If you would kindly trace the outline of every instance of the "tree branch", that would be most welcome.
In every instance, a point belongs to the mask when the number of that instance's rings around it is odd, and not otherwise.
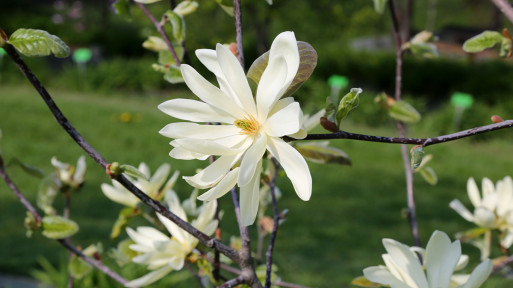
[[[414,198],[414,192],[412,170],[410,164],[408,150],[405,144],[401,144],[401,154],[405,171],[407,197],[408,213],[408,218],[415,245],[420,247],[421,245],[416,216],[416,210]],[[396,66],[395,89],[395,98],[397,101],[401,100],[402,86],[402,42],[400,34],[400,29],[394,5],[393,0],[389,0],[390,15],[391,15],[393,26],[393,34],[395,42],[396,54]],[[399,133],[399,137],[405,137],[405,124],[397,120],[397,128]],[[406,22],[409,26],[409,15],[406,12]],[[409,32],[409,27],[404,28]],[[409,1],[408,4],[412,4]]]
[[[509,2],[510,1],[502,0],[491,0],[500,10],[508,19],[512,24],[513,22],[513,8]]]
[[[13,47],[6,44],[3,48],[18,67],[31,83],[41,96],[47,105],[57,121],[79,146],[101,166],[106,169],[109,162],[98,153],[76,130],[63,114],[51,97],[42,84],[32,72],[18,54]],[[211,238],[171,212],[159,202],[151,198],[140,190],[122,175],[112,177],[119,182],[130,191],[144,203],[162,215],[175,223],[181,228],[197,238],[204,244],[210,248],[217,249],[222,253],[239,264],[239,258],[237,252],[219,241]]]
[[[274,166],[274,174],[268,184],[272,199],[273,215],[273,228],[271,233],[267,251],[266,254],[267,259],[266,268],[266,275],[265,288],[270,288],[271,286],[272,262],[272,260],[274,245],[277,233],[280,216],[277,204],[275,189],[275,183],[277,178],[277,174],[280,167],[278,163],[273,158],[271,162]]]
[[[244,70],[244,56],[243,49],[242,28],[242,23],[241,0],[234,0],[234,15],[235,21],[236,35],[237,57],[243,68]]]
[[[156,20],[153,16],[146,8],[143,4],[136,1],[134,1],[135,3],[143,12],[149,19],[155,27],[161,36],[168,47],[169,51],[170,51],[175,62],[178,67],[182,64],[181,63],[176,53],[174,48],[166,34],[161,24],[158,22]]]
[[[396,144],[408,144],[421,145],[425,147],[446,142],[448,142],[460,139],[497,130],[513,127],[513,120],[506,120],[501,122],[473,128],[454,133],[428,138],[411,138],[397,137],[377,136],[354,133],[344,131],[340,131],[328,134],[310,134],[303,139],[295,139],[284,136],[284,140],[288,141],[311,140],[319,140],[342,139],[354,140],[372,142]]]

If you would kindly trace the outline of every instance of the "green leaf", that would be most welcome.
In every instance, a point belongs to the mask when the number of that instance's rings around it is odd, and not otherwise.
[[[396,120],[401,121],[407,123],[415,123],[419,121],[420,121],[421,117],[420,113],[412,106],[408,103],[404,101],[400,100],[399,101],[395,101],[389,109],[388,112],[389,116]]]
[[[144,173],[140,172],[136,167],[130,165],[124,164],[123,164],[118,167],[121,169],[121,173],[123,173],[129,176],[133,177],[137,179],[143,179],[147,181],[149,181],[149,180]]]
[[[436,45],[432,43],[420,43],[416,44],[410,44],[409,47],[413,55],[422,57],[427,58],[435,58],[439,56]]]
[[[68,264],[68,269],[70,273],[73,277],[77,279],[81,279],[92,271],[92,267],[91,265],[75,255],[72,255],[72,256]]]
[[[512,40],[508,38],[504,37],[501,43],[500,52],[499,56],[500,55],[502,57],[506,57],[509,55],[510,55],[512,48]]]
[[[119,213],[118,217],[113,225],[110,236],[111,239],[114,239],[118,237],[124,230],[127,225],[129,220],[133,217],[140,214],[134,210],[135,209],[131,207],[127,207],[123,209]]]
[[[144,48],[155,52],[166,51],[169,49],[168,48],[165,42],[161,37],[155,36],[149,36],[147,40],[144,41],[142,45]]]
[[[463,45],[463,50],[467,52],[472,53],[483,51],[485,49],[490,48],[499,43],[502,43],[503,38],[504,38],[502,34],[498,32],[494,31],[485,31],[467,40]]]
[[[320,163],[331,163],[343,165],[350,165],[352,164],[351,160],[347,154],[343,151],[334,147],[328,146],[329,142],[327,141],[320,142],[312,142],[298,143],[294,145],[297,151],[301,153],[304,157],[313,162]]]
[[[173,11],[170,10],[165,13],[165,15],[169,21],[172,27],[172,32],[173,36],[176,40],[180,42],[185,40],[186,31],[185,30],[185,22],[182,16],[181,16]]]
[[[183,83],[184,81],[180,68],[173,65],[174,66],[169,67],[169,69],[164,75],[164,79],[172,84],[174,84]]]
[[[23,163],[23,162],[16,158],[12,158],[7,166],[8,167],[17,166],[21,167],[23,171],[32,176],[39,178],[44,178],[45,174],[44,170],[40,169],[40,168]]]
[[[172,54],[167,48],[167,45],[165,51],[159,51],[158,54],[159,54],[158,59],[158,63],[162,65],[166,65],[170,66],[172,65],[176,65],[175,59],[174,58]],[[183,60],[184,51],[181,45],[173,45],[174,49],[175,52],[179,60]]]
[[[377,287],[382,287],[382,285],[369,281],[368,279],[363,276],[362,276],[354,278],[351,282],[351,284],[354,285],[362,287],[370,288]]]
[[[360,88],[352,88],[349,93],[346,94],[341,100],[338,106],[337,112],[336,115],[336,123],[338,123],[338,127],[341,127],[342,123],[342,120],[347,116],[350,111],[358,106],[359,102],[359,94],[361,94],[363,90]]]
[[[15,31],[10,37],[8,42],[16,48],[22,54],[30,57],[35,56],[46,56],[53,54],[57,57],[67,57],[70,53],[69,47],[58,37],[42,30],[32,29],[24,29],[22,28]]]
[[[196,1],[191,1],[187,0],[179,3],[173,10],[174,12],[183,17],[184,16],[192,13],[196,11],[199,5]]]
[[[383,14],[386,5],[388,0],[373,0],[374,4],[374,9],[377,13],[382,14]]]
[[[284,93],[283,97],[288,97],[293,93],[309,78],[317,64],[317,54],[315,50],[309,43],[301,41],[297,41],[298,49],[300,58],[300,62],[297,74],[290,85]],[[268,51],[262,55],[255,60],[249,69],[247,75],[249,82],[254,82],[249,84],[257,86],[260,80],[262,75],[266,68],[268,64],[269,58],[269,51]]]
[[[424,151],[422,146],[419,145],[419,146],[414,147],[411,152],[411,165],[412,169],[414,169],[418,168],[422,161],[424,155]]]
[[[437,175],[433,169],[434,168],[429,167],[425,167],[417,170],[421,175],[426,182],[432,185],[436,185],[438,181]]]
[[[57,215],[53,215],[51,216],[47,216],[43,217],[42,222],[43,226],[43,230],[42,234],[48,238],[53,239],[60,239],[69,237],[75,234],[79,230],[79,226],[73,221]]]
[[[130,0],[116,0],[113,4],[112,6],[117,14],[128,18],[131,18],[130,5]]]
[[[45,212],[45,214],[50,215],[55,213],[55,209],[53,208],[53,204],[54,200],[58,193],[61,187],[60,182],[56,174],[53,173],[44,178],[41,182],[38,188],[38,192],[36,202],[37,206]]]

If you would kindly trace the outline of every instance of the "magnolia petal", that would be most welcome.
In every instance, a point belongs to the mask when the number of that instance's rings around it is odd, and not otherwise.
[[[466,220],[470,222],[474,222],[474,220],[475,220],[473,215],[459,200],[455,199],[450,202],[449,206],[459,214]]]
[[[243,226],[248,226],[253,224],[256,218],[257,213],[259,205],[260,191],[259,187],[260,181],[260,175],[259,171],[262,166],[262,160],[260,159],[257,164],[257,171],[250,180],[245,186],[240,186],[240,209],[241,221]]]
[[[470,200],[474,207],[479,207],[481,204],[481,197],[479,193],[479,190],[475,181],[472,177],[468,179],[467,184],[467,192]]]
[[[275,102],[275,103],[270,109],[269,114],[268,112],[268,117],[272,116],[274,113],[278,112],[282,109],[283,109],[292,103],[295,102],[293,97],[285,97],[287,98],[282,98]]]
[[[485,178],[482,179],[482,194],[483,198],[484,198],[489,195],[494,193],[495,192],[495,188],[494,184],[490,179],[485,177]]]
[[[185,82],[191,91],[203,101],[211,105],[232,115],[236,118],[242,118],[243,114],[237,106],[234,106],[232,100],[225,93],[215,86],[210,83],[193,68],[187,64],[183,64],[181,67],[182,74]]]
[[[204,230],[213,220],[216,210],[217,205],[217,201],[210,201],[204,203],[201,208],[201,212],[197,219],[192,223],[194,227],[208,235],[214,232],[215,231],[209,232],[211,231],[204,231]]]
[[[126,190],[116,189],[112,186],[104,183],[102,184],[101,185],[101,189],[105,196],[111,200],[117,203],[130,207],[134,207],[138,204],[140,200],[135,196],[131,193]]]
[[[218,159],[195,175],[190,177],[183,177],[190,185],[197,188],[202,189],[210,188],[216,184],[228,172],[239,159],[239,154],[234,156],[222,156],[218,158]]]
[[[508,212],[512,209],[511,204],[513,201],[513,181],[511,177],[507,176],[502,180],[498,182],[496,188],[497,192],[497,196],[500,200],[497,205],[497,214],[500,216],[505,217]]]
[[[488,278],[491,272],[492,272],[493,266],[492,262],[488,259],[478,265],[472,272],[468,280],[462,288],[477,288],[481,286]]]
[[[196,123],[184,122],[179,122],[175,123],[171,123],[167,125],[159,131],[160,134],[167,137],[177,139],[183,138],[204,139],[216,139],[222,137],[230,136],[239,134],[240,129],[233,125],[201,125]]]
[[[374,266],[363,269],[364,276],[369,280],[375,283],[378,283],[384,285],[388,285],[394,288],[411,288],[411,287],[402,282],[391,274],[384,266]]]
[[[231,171],[227,173],[215,187],[200,195],[197,199],[203,201],[211,201],[221,197],[232,189],[236,185],[239,171],[241,167],[236,167]]]
[[[284,57],[286,61],[287,65],[287,75],[285,89],[291,84],[297,73],[299,68],[300,62],[300,58],[296,39],[294,33],[290,31],[286,31],[281,33],[276,37],[271,46],[270,53],[270,60],[275,57]]]
[[[390,256],[402,271],[406,272],[417,285],[418,288],[427,288],[429,287],[423,270],[421,265],[415,254],[405,245],[397,241],[390,239],[383,239],[383,245]]]
[[[194,100],[186,99],[173,99],[162,103],[157,107],[163,112],[173,117],[184,120],[195,122],[219,122],[232,124],[236,119],[231,115],[206,103]]]
[[[140,287],[148,285],[155,282],[159,280],[165,276],[174,269],[170,266],[165,266],[160,269],[149,273],[139,278],[130,281],[125,284],[125,287]]]
[[[450,279],[458,262],[461,255],[461,246],[459,241],[451,242],[447,234],[439,231],[435,231],[428,242],[426,249],[425,261],[424,262],[427,272],[427,279],[430,287],[449,287]]]
[[[237,182],[239,187],[246,186],[254,177],[255,173],[260,173],[257,168],[259,162],[262,158],[266,150],[267,141],[267,137],[264,133],[260,133],[254,137],[256,138],[253,144],[246,152],[243,157],[241,162],[240,169]]]
[[[197,153],[208,155],[232,155],[237,154],[243,152],[243,149],[231,148],[218,143],[217,141],[211,140],[195,139],[189,138],[184,139],[177,139],[172,141],[182,147],[186,147],[186,149],[192,152]]]
[[[274,137],[280,137],[298,132],[300,130],[302,117],[301,110],[299,103],[293,102],[284,108],[270,116],[265,123],[264,126],[268,135]]]
[[[207,155],[200,153],[196,153],[179,146],[176,147],[170,151],[169,156],[175,159],[184,160],[191,160],[196,159],[201,160],[205,160],[211,155]]]
[[[507,234],[504,237],[501,242],[501,243],[504,247],[508,249],[513,243],[513,231],[509,230]]]
[[[491,210],[487,208],[482,206],[475,209],[474,214],[474,222],[478,225],[482,227],[492,228],[492,229],[496,227],[496,217],[495,213]]]
[[[293,134],[287,135],[288,136],[295,139],[303,139],[308,135],[306,130],[304,129],[300,129],[299,131]]]
[[[218,77],[220,77],[224,78],[224,75],[218,62],[216,50],[210,49],[199,49],[194,52],[195,53],[197,57],[204,66]]]
[[[316,127],[316,126],[320,124],[320,119],[325,113],[325,109],[321,109],[320,111],[311,116],[306,115],[304,122],[303,121],[304,129],[307,131],[309,131]]]
[[[156,213],[157,216],[160,222],[163,224],[173,237],[175,237],[178,242],[183,243],[185,242],[185,239],[184,234],[188,233],[186,232],[174,223],[174,222],[160,214],[161,213]],[[177,209],[177,207],[170,208],[169,210],[176,215],[181,219],[187,222],[187,216],[186,218],[185,213],[179,204],[180,209]]]
[[[276,57],[272,62],[270,58],[268,65],[264,71],[257,88],[256,97],[258,112],[258,120],[261,124],[266,119],[272,107],[283,94],[284,90],[288,87],[284,87],[287,75],[287,64],[284,57]]]
[[[233,53],[227,48],[220,44],[217,44],[216,49],[217,56],[219,63],[221,69],[229,86],[236,97],[235,98],[239,101],[245,112],[255,116],[256,112],[255,102],[244,71],[240,63]]]
[[[294,148],[281,139],[278,138],[268,137],[268,142],[267,147],[270,152],[279,162],[284,169],[287,176],[291,181],[297,194],[302,200],[306,201],[310,199],[312,191],[312,178],[307,163],[299,152]]]
[[[382,257],[387,268],[393,276],[400,280],[410,287],[414,287],[417,285],[410,275],[400,267],[399,266],[389,254],[383,254]]]
[[[494,211],[496,210],[497,206],[499,201],[503,201],[505,199],[498,199],[498,194],[494,192],[484,196],[481,203],[481,207],[483,207],[489,210]]]
[[[84,181],[84,177],[86,170],[86,165],[85,156],[81,155],[77,161],[77,162],[74,174],[73,175],[73,181],[77,183],[81,183]]]

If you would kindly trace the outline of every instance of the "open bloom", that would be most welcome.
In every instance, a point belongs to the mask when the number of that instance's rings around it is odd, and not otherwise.
[[[132,280],[125,285],[128,287],[135,287],[148,285],[160,279],[173,270],[179,270],[183,268],[186,257],[191,253],[198,243],[198,239],[180,228],[173,222],[157,213],[158,218],[171,235],[171,237],[152,227],[143,226],[136,229],[127,228],[127,232],[129,236],[135,243],[128,247],[140,254],[132,259],[132,261],[139,264],[147,265],[149,270],[153,271],[139,278]],[[217,227],[217,220],[213,220],[217,205],[217,201],[210,201],[201,206],[199,216],[191,222],[191,225],[208,235],[212,235]],[[166,195],[166,200],[169,206],[169,210],[187,222],[187,216],[180,203],[178,197],[171,189]]]
[[[152,176],[148,166],[143,162],[138,166],[138,171],[142,173],[148,180],[141,178],[137,178],[128,176],[134,185],[150,197],[154,199],[159,199],[163,197],[168,190],[172,189],[178,177],[179,172],[175,171],[171,178],[166,182],[166,180],[170,172],[171,166],[168,164],[162,164]],[[112,185],[103,183],[101,186],[104,195],[113,201],[129,207],[135,207],[141,201],[128,190],[118,182],[116,180],[112,180]]]
[[[461,246],[459,241],[451,242],[448,236],[443,232],[439,231],[435,231],[429,240],[425,251],[421,261],[416,253],[416,249],[411,248],[397,241],[390,239],[383,239],[383,244],[387,252],[382,256],[386,266],[376,266],[365,268],[363,271],[365,277],[372,282],[384,285],[388,285],[393,288],[447,288],[451,287],[468,288],[479,288],[488,277],[492,270],[493,266],[490,260],[486,260],[477,266],[470,275],[464,275],[460,274],[453,275],[454,271],[462,268],[466,263],[465,259],[461,259]]]
[[[513,243],[513,183],[512,178],[508,176],[503,179],[498,181],[496,187],[490,179],[486,178],[482,179],[482,196],[480,195],[478,187],[473,178],[469,178],[467,182],[467,192],[470,200],[474,207],[474,211],[472,214],[459,200],[455,199],[450,203],[450,207],[460,214],[467,221],[472,222],[481,227],[492,229],[496,229],[502,231],[504,236],[501,240],[501,244],[508,249]],[[486,258],[486,256],[489,251],[484,253]]]
[[[174,147],[169,156],[178,159],[206,159],[211,155],[220,156],[217,160],[194,176],[183,178],[191,185],[200,189],[210,189],[197,198],[207,202],[221,197],[237,184],[240,188],[240,208],[243,225],[253,224],[257,213],[259,200],[259,186],[263,155],[267,151],[280,162],[299,197],[303,200],[310,200],[312,186],[311,176],[306,162],[299,152],[280,138],[285,136],[304,138],[306,133],[302,126],[302,112],[298,103],[290,97],[280,99],[292,82],[298,70],[300,59],[296,40],[293,32],[285,32],[278,35],[272,44],[269,54],[269,60],[260,80],[254,98],[245,74],[239,62],[229,49],[220,44],[213,50],[202,49],[196,51],[197,58],[217,77],[219,88],[209,82],[190,66],[181,64],[182,74],[186,84],[203,102],[186,99],[174,99],[165,102],[158,106],[164,113],[189,122],[170,123],[159,132],[163,135],[175,139],[170,144]],[[224,125],[203,125],[191,122],[201,122],[220,123]],[[240,162],[240,166],[235,165]]]

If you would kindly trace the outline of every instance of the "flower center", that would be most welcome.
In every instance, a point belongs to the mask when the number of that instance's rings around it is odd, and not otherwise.
[[[234,125],[242,130],[239,134],[248,135],[255,135],[258,130],[260,126],[257,120],[251,115],[250,114],[249,118],[246,117],[242,119],[238,119],[234,121]]]

